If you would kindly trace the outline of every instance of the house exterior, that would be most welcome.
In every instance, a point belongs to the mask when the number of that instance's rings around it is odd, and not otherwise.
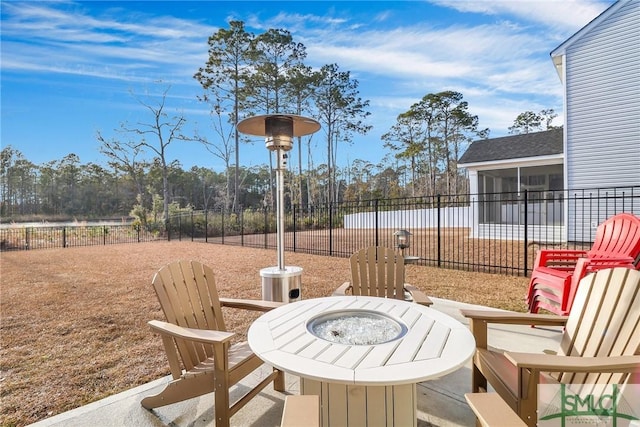
[[[569,191],[568,200],[572,199],[571,189],[615,188],[617,193],[634,191],[630,187],[640,186],[640,0],[621,0],[614,4],[595,19],[550,53],[552,59],[564,88],[564,149],[565,159],[564,166],[565,186]],[[582,215],[582,209],[572,207],[567,204],[565,208],[566,217],[572,222],[589,224],[593,230],[593,214],[588,218]],[[617,207],[616,212],[626,211],[640,215],[640,206],[637,204]],[[613,213],[600,206],[597,223]],[[568,240],[576,240],[577,236],[567,235]]]
[[[598,224],[615,213],[625,211],[640,215],[640,202],[617,206],[614,198],[603,206],[581,206],[585,189],[609,188],[612,194],[637,193],[640,186],[640,0],[620,0],[551,52],[551,57],[564,88],[564,125],[563,129],[474,142],[459,160],[459,167],[468,168],[471,192],[481,198],[500,197],[497,193],[529,190],[547,192],[568,189],[559,199],[555,194],[551,208],[538,206],[545,213],[531,216],[541,222],[558,224],[557,232],[563,241],[583,241],[592,239]],[[479,207],[473,236],[481,237],[483,224],[524,223],[524,212],[504,206],[487,214]],[[568,222],[572,224],[571,230],[588,230],[578,237],[561,225]]]

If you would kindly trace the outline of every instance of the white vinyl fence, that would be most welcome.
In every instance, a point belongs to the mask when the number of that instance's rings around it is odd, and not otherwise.
[[[438,228],[438,209],[432,209],[399,210],[393,211],[381,211],[377,212],[377,223],[376,220],[376,212],[369,212],[344,215],[344,229],[351,229],[389,228],[404,229],[413,229]],[[454,227],[458,228],[471,226],[470,219],[472,217],[469,213],[470,208],[468,207],[452,207],[440,209],[440,226],[445,228]]]

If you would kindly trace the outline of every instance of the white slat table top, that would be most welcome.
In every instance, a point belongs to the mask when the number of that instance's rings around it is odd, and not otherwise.
[[[451,317],[432,308],[405,301],[377,297],[355,296],[338,296],[304,300],[284,305],[261,316],[249,328],[248,341],[252,351],[268,364],[284,371],[307,378],[327,382],[362,385],[391,385],[415,383],[440,377],[459,368],[471,358],[475,350],[475,340],[467,327]],[[315,336],[307,330],[307,322],[317,315],[327,312],[347,309],[373,310],[387,315],[405,324],[409,329],[403,337],[386,343],[373,345],[348,345],[331,342]]]

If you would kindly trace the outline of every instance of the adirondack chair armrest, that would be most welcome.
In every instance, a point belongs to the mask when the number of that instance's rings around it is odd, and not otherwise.
[[[532,369],[544,372],[564,372],[587,373],[591,372],[604,373],[625,373],[640,372],[640,355],[620,356],[615,356],[611,357],[607,356],[591,357],[567,356],[548,354],[527,353],[513,352],[505,352],[505,357],[513,363],[518,368]]]
[[[240,299],[232,298],[219,298],[221,305],[225,307],[235,308],[263,312],[267,312],[284,304],[283,302],[279,302],[263,300]]]
[[[405,284],[404,287],[406,291],[410,293],[415,303],[422,305],[429,306],[433,304],[432,300],[422,291],[413,285]]]
[[[347,293],[351,288],[351,283],[349,282],[345,282],[338,288],[333,292],[332,296],[342,296],[347,295]]]
[[[469,320],[469,327],[473,336],[476,341],[476,348],[481,349],[487,349],[488,341],[488,327],[490,323],[494,323],[514,325],[533,325],[556,326],[564,326],[567,321],[567,316],[558,316],[551,314],[518,313],[513,311],[487,310],[467,310],[463,309],[459,311]]]
[[[555,326],[565,326],[568,317],[555,315],[524,313],[508,311],[473,309],[461,309],[460,311],[463,316],[470,319],[491,323],[525,325]]]
[[[217,344],[229,342],[235,334],[231,332],[227,332],[211,330],[187,328],[163,321],[154,320],[147,322],[152,330],[162,335],[180,339],[209,344]]]
[[[543,249],[537,252],[534,268],[541,267],[551,267],[555,266],[568,267],[574,264],[580,258],[588,257],[588,252],[583,250],[557,250]]]
[[[608,268],[623,267],[635,268],[634,264],[635,260],[629,256],[614,256],[616,257],[581,258],[579,259],[576,267],[576,271],[580,269],[587,272]]]

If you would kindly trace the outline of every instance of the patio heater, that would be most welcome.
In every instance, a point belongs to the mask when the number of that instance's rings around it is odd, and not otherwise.
[[[286,266],[284,258],[284,173],[286,169],[288,157],[287,152],[293,148],[293,137],[308,135],[317,132],[320,128],[320,124],[315,120],[297,115],[281,114],[270,114],[246,118],[237,124],[238,131],[245,134],[265,137],[265,145],[268,150],[276,152],[277,161],[276,170],[276,188],[277,192],[276,211],[277,257],[277,266],[260,269],[260,275],[262,279],[262,298],[271,301],[290,302],[300,299],[300,290],[302,267]]]

